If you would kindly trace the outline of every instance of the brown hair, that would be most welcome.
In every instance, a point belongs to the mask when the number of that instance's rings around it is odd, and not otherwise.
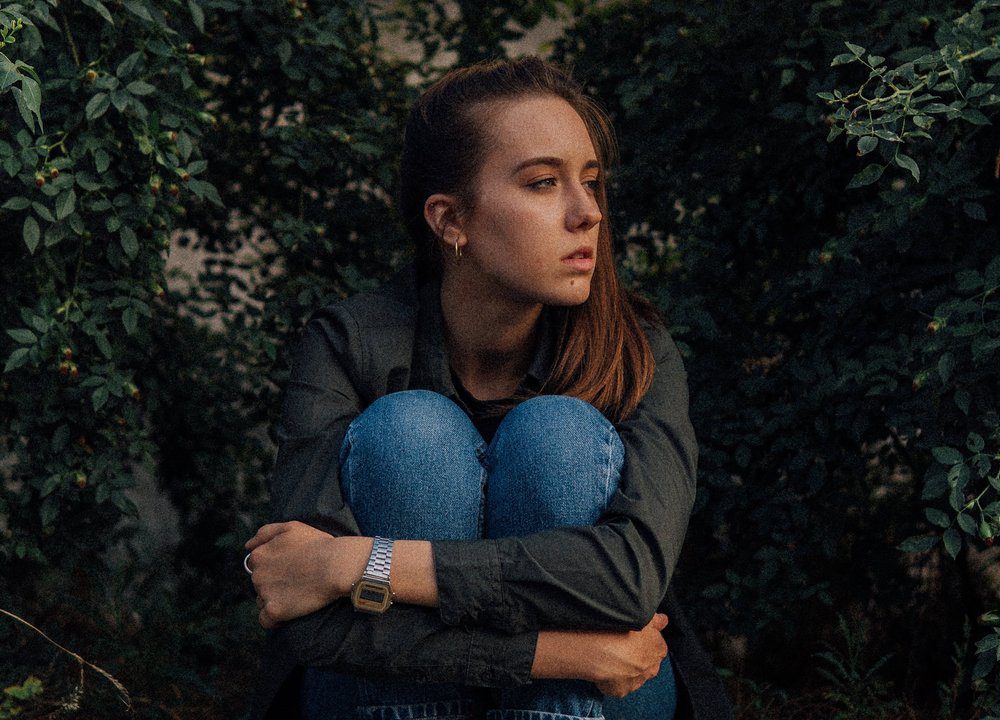
[[[450,70],[427,89],[411,108],[406,127],[400,167],[399,206],[404,224],[417,246],[417,274],[440,276],[442,246],[424,218],[423,207],[427,198],[434,193],[455,194],[462,213],[473,210],[474,181],[489,149],[484,110],[487,103],[540,94],[554,95],[565,99],[583,119],[598,156],[603,177],[618,160],[617,144],[607,115],[562,68],[535,55],[516,59],[493,59]],[[602,181],[597,194],[602,216],[590,296],[583,304],[567,307],[553,370],[540,393],[570,395],[589,402],[615,423],[627,418],[651,385],[655,361],[638,318],[663,323],[655,306],[622,286],[615,270],[606,190]]]

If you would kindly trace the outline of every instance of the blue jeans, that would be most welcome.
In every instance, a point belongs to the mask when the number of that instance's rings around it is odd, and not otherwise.
[[[614,427],[597,409],[580,399],[556,395],[537,396],[521,403],[506,415],[488,445],[462,410],[446,397],[424,389],[387,394],[373,403],[350,424],[340,451],[341,486],[363,534],[405,539],[468,539],[519,536],[562,525],[593,525],[617,488],[625,449]],[[360,677],[318,667],[306,669],[302,691],[305,720],[419,720],[427,717],[442,720],[575,720],[582,718],[617,720],[673,720],[677,692],[669,654],[656,677],[623,699],[606,698],[592,682],[580,680],[536,680],[522,687],[495,689],[449,684],[424,684]]]

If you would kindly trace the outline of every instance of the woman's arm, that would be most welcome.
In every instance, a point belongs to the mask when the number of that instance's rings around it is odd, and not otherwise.
[[[391,579],[399,601],[439,608],[442,620],[449,625],[484,625],[511,632],[566,626],[566,618],[573,618],[572,629],[638,630],[646,625],[662,600],[680,552],[694,498],[698,448],[688,416],[686,371],[673,341],[664,327],[654,327],[648,332],[657,363],[652,386],[631,416],[617,427],[625,447],[625,460],[618,489],[596,525],[562,527],[526,536],[472,540],[397,541]],[[317,579],[330,585],[319,590],[335,598],[345,593],[366,562],[372,539],[340,538],[330,549],[329,567],[340,574]],[[267,525],[247,547],[256,548],[276,530]],[[272,614],[272,623],[297,615]],[[340,500],[342,514],[351,513]]]
[[[646,329],[656,363],[653,383],[634,412],[617,427],[626,451],[618,489],[594,526],[561,527],[525,536],[477,540],[433,540],[432,544],[440,616],[448,625],[483,625],[515,632],[554,626],[572,629],[640,630],[647,624],[664,597],[681,549],[695,497],[698,446],[688,413],[687,375],[679,352],[667,329],[657,324]],[[572,628],[567,628],[566,619],[572,618]]]
[[[611,695],[647,676],[663,642],[652,621],[645,633],[572,633],[553,631],[511,633],[490,628],[446,626],[436,610],[400,602],[380,617],[355,612],[346,597],[336,600],[329,594],[332,583],[313,588],[313,597],[303,585],[305,577],[322,576],[345,562],[344,554],[329,563],[328,550],[337,543],[356,543],[359,565],[345,574],[360,576],[371,547],[371,538],[357,537],[359,530],[351,511],[340,495],[338,452],[349,422],[360,413],[361,404],[347,370],[339,360],[348,350],[350,317],[325,313],[307,324],[296,346],[277,431],[279,451],[270,478],[274,518],[289,521],[281,525],[307,531],[272,537],[267,549],[257,549],[251,563],[254,585],[285,584],[284,600],[299,606],[289,613],[279,602],[262,610],[262,622],[269,628],[268,648],[304,664],[331,666],[344,671],[425,682],[448,682],[497,687],[521,685],[540,677],[591,679]],[[425,557],[404,562],[425,578],[434,578]],[[398,578],[395,559],[392,579],[406,590],[407,580]],[[267,596],[280,595],[270,586],[263,592]],[[283,613],[294,620],[276,624]]]

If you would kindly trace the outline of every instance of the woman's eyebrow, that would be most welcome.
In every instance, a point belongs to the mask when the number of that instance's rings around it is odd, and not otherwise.
[[[547,165],[555,167],[561,167],[566,164],[563,159],[552,156],[544,156],[526,160],[520,163],[513,169],[512,174],[516,174],[525,168],[535,165]],[[584,164],[584,169],[600,169],[599,162],[595,159],[591,159]]]

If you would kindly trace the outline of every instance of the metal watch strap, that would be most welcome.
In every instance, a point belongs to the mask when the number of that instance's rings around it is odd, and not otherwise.
[[[372,551],[362,577],[377,580],[388,582],[390,577],[390,567],[393,545],[393,540],[376,536],[373,543]]]

